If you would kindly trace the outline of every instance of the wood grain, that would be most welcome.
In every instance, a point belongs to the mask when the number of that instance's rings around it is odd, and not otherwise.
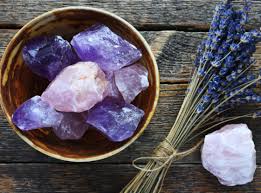
[[[157,58],[161,76],[161,87],[160,100],[156,114],[151,123],[142,136],[132,145],[120,154],[99,162],[86,164],[70,164],[50,158],[34,150],[22,141],[10,128],[1,111],[0,112],[0,192],[7,193],[50,193],[62,192],[79,193],[83,192],[94,193],[104,192],[109,193],[119,192],[123,186],[127,184],[137,172],[129,163],[135,158],[143,155],[149,155],[158,142],[165,137],[174,121],[183,99],[192,68],[191,58],[199,41],[204,37],[206,33],[184,32],[182,31],[206,31],[212,15],[215,4],[222,0],[120,0],[109,1],[99,0],[78,0],[74,1],[68,0],[59,1],[47,0],[0,0],[0,28],[19,28],[34,17],[44,12],[60,7],[81,5],[102,8],[117,14],[122,17],[141,30],[153,30],[141,32],[150,44]],[[260,121],[248,120],[249,125],[253,130],[254,140],[256,145],[258,168],[253,182],[244,186],[232,187],[221,186],[214,177],[201,167],[199,151],[173,165],[166,179],[162,192],[167,193],[177,192],[182,193],[254,193],[261,192],[261,138]],[[250,24],[251,28],[261,26],[261,0],[253,0],[253,9],[251,13],[253,19]],[[4,49],[16,30],[0,29],[0,56]],[[244,1],[236,0],[235,4],[240,5]],[[167,31],[165,30],[176,30],[180,31]]]
[[[156,0],[131,0],[133,1],[125,0],[106,1],[100,0],[79,0],[75,1],[67,0],[60,1],[48,0],[1,0],[0,5],[0,26],[8,28],[9,27],[20,27],[33,18],[44,12],[57,8],[68,6],[88,6],[105,9],[122,17],[138,28],[143,29],[148,29],[157,30],[161,29],[200,30],[206,30],[211,19],[215,5],[222,0]],[[260,27],[261,21],[261,0],[252,0],[253,4],[251,14],[253,19],[250,23],[252,27]],[[235,5],[242,5],[242,1],[235,1]]]
[[[101,164],[0,164],[0,190],[4,193],[23,193],[27,192],[32,193],[64,193],[68,192],[73,193],[114,193],[119,192],[124,185],[138,172],[131,165],[111,164],[107,165]],[[208,193],[237,193],[241,192],[250,193],[256,193],[261,191],[261,167],[257,168],[254,181],[244,186],[231,187],[227,187],[219,185],[216,178],[205,170],[200,165],[183,164],[177,165],[171,167],[165,181],[162,191],[162,193],[172,193],[176,192],[181,193]],[[116,183],[114,179],[120,179]]]
[[[149,155],[152,150],[167,134],[171,126],[174,121],[184,97],[185,91],[187,85],[186,83],[189,79],[192,68],[190,56],[194,51],[196,44],[204,37],[205,33],[191,32],[164,31],[158,32],[147,32],[142,32],[144,36],[150,44],[155,55],[160,69],[161,79],[161,89],[159,105],[158,105],[156,113],[151,123],[142,136],[132,145],[120,154],[99,162],[100,163],[129,163],[135,158],[144,155],[145,153]],[[60,162],[39,153],[26,144],[13,132],[2,114],[1,113],[0,120],[0,162]],[[253,129],[257,152],[257,160],[260,165],[261,163],[261,130],[259,129],[257,120],[249,120],[250,128]],[[16,31],[17,30],[0,30],[0,55],[2,54],[4,48]],[[199,151],[179,162],[185,163],[200,163]],[[173,83],[175,84],[169,84],[169,82]]]

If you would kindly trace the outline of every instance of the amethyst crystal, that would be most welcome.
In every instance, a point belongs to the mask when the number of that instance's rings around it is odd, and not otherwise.
[[[90,124],[96,128],[100,131],[111,140],[118,142],[125,140],[132,136],[137,128],[139,123],[141,119],[144,115],[144,112],[140,109],[131,104],[128,104],[123,101],[113,98],[107,97],[100,103],[99,103],[88,112],[88,115],[86,112],[86,122]]]
[[[135,62],[140,59],[142,55],[140,49],[139,51],[136,47],[113,32],[106,26],[101,24],[97,24],[92,26],[86,30],[74,36],[71,43],[75,50],[81,60],[87,61],[91,61],[99,64],[102,69],[106,71],[112,71],[117,70],[123,67],[131,64]]]
[[[76,140],[81,138],[84,134],[88,128],[88,124],[86,123],[81,115],[82,114],[74,113],[63,113],[63,117],[59,125],[54,126],[53,129],[53,130],[57,137],[58,137],[63,140],[69,139],[72,140]]]
[[[122,99],[122,96],[117,87],[115,81],[114,73],[112,72],[110,73],[106,73],[106,78],[108,81],[109,82],[107,87],[104,93],[104,97],[105,96],[113,97],[118,99]]]
[[[12,117],[12,120],[15,125],[22,130],[26,131],[44,127],[51,127],[57,125],[59,125],[63,117],[62,113],[57,112],[46,102],[42,100],[40,96],[36,96],[24,102],[21,106],[17,108]]]
[[[32,71],[38,75],[45,78],[49,80],[53,80],[60,71],[67,66],[75,63],[79,60],[77,56],[72,49],[68,41],[64,40],[61,36],[41,36],[30,40],[26,44],[23,49],[23,57],[25,62]]]
[[[121,69],[117,71],[115,71],[115,82],[121,94],[126,102],[128,103],[132,102],[139,93],[144,90],[148,88],[149,84],[148,77],[148,73],[147,69],[143,66],[139,64],[135,64]]]

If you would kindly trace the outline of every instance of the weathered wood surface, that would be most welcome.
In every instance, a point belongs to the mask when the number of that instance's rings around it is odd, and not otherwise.
[[[108,159],[93,163],[79,163],[81,164],[63,162],[50,158],[34,150],[19,138],[10,128],[1,111],[0,112],[0,192],[7,193],[17,192],[22,193],[26,192],[31,193],[67,192],[78,193],[82,192],[95,193],[105,192],[110,193],[118,192],[138,172],[130,164],[133,159],[140,156],[149,155],[153,148],[165,137],[174,121],[183,100],[193,66],[191,60],[197,45],[207,33],[199,31],[207,31],[213,12],[214,5],[222,0],[135,0],[131,1],[127,0],[104,1],[100,0],[55,1],[51,0],[0,0],[0,57],[10,39],[21,26],[39,14],[56,8],[68,6],[89,6],[106,9],[122,17],[141,30],[148,30],[142,33],[151,46],[158,62],[161,78],[161,88],[160,99],[157,111],[151,123],[142,136],[133,144],[121,153]],[[224,187],[217,182],[216,178],[203,169],[200,163],[200,156],[199,151],[175,164],[171,169],[166,179],[162,192],[169,193],[213,192],[220,193],[252,193],[261,192],[261,139],[260,120],[245,120],[253,130],[254,140],[256,145],[258,168],[253,182],[244,186],[234,187]],[[250,24],[250,28],[261,26],[261,0],[252,0],[253,4],[251,15],[253,19]],[[236,5],[242,5],[243,0],[237,0]],[[261,60],[261,55],[256,55],[255,56]]]
[[[7,27],[17,27],[21,26],[34,17],[42,13],[56,8],[68,6],[89,6],[98,8],[102,8],[117,14],[127,20],[135,26],[141,29],[151,29],[155,30],[164,29],[189,29],[191,30],[196,29],[207,30],[207,25],[211,19],[215,5],[221,0],[116,0],[112,1],[96,0],[79,0],[75,1],[67,0],[60,1],[50,0],[0,0],[0,26]],[[260,27],[261,21],[261,0],[252,0],[253,4],[251,15],[253,19],[250,25]],[[238,0],[234,3],[238,5],[243,5],[243,0]]]
[[[186,86],[192,69],[191,56],[194,52],[196,46],[200,40],[204,37],[205,33],[191,32],[163,31],[159,32],[142,32],[144,36],[150,44],[157,59],[160,70],[161,78],[161,88],[160,99],[156,114],[151,123],[140,139],[123,152],[111,158],[101,161],[101,163],[130,163],[132,159],[144,155],[144,152],[148,153],[152,151],[152,148],[166,136],[178,112],[184,97]],[[12,132],[8,124],[3,115],[0,115],[0,162],[58,162],[57,160],[50,158],[39,153],[23,142],[16,134]],[[261,131],[257,126],[257,121],[250,120],[250,122],[253,129],[257,152],[258,152],[257,156],[258,163],[261,163]],[[0,30],[0,54],[2,54],[4,48],[9,40],[17,30]],[[179,162],[186,163],[200,163],[199,152],[198,152]]]
[[[85,164],[5,164],[0,164],[0,192],[3,193],[60,193],[113,193],[119,192],[124,186],[138,172],[129,165],[123,164],[112,165],[94,164]],[[216,178],[204,170],[201,165],[188,165],[176,165],[170,169],[165,181],[162,191],[162,193],[199,193],[206,192],[211,193],[215,192],[220,193],[256,193],[261,192],[261,169],[259,166],[258,168],[253,182],[243,186],[231,187],[227,187],[219,185]]]

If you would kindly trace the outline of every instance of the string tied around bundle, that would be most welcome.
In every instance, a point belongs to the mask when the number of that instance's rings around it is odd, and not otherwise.
[[[165,138],[165,140],[160,143],[154,151],[153,155],[152,156],[144,157],[140,157],[133,160],[132,164],[136,169],[147,172],[151,172],[159,170],[166,166],[167,166],[168,163],[175,159],[176,160],[182,159],[193,152],[202,144],[203,140],[201,140],[194,146],[188,150],[179,152],[177,149],[175,149],[169,139]],[[139,166],[139,165],[136,163],[140,161],[154,161],[158,164],[152,169],[147,169],[144,167]]]

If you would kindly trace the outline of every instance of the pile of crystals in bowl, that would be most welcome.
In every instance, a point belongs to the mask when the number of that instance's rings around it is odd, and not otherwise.
[[[63,140],[69,139],[74,140],[80,139],[88,129],[90,125],[100,132],[112,141],[119,142],[127,139],[133,135],[144,114],[143,110],[138,108],[131,103],[140,92],[148,88],[149,84],[148,77],[148,72],[146,68],[137,62],[142,56],[141,51],[129,42],[116,34],[103,24],[96,24],[85,30],[75,35],[72,39],[70,43],[59,36],[42,36],[32,39],[26,43],[23,49],[23,58],[25,63],[34,73],[51,81],[49,85],[41,96],[35,96],[24,102],[21,106],[17,108],[12,117],[13,123],[21,130],[26,131],[41,128],[47,128],[51,127],[56,135]]]

